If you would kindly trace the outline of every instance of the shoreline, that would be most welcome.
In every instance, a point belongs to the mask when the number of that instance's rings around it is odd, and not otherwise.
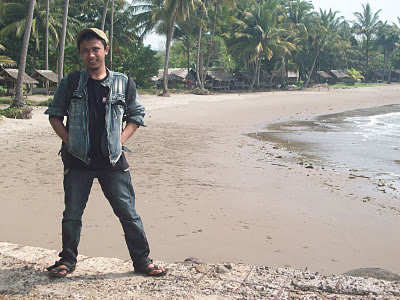
[[[137,197],[137,209],[143,220],[154,258],[169,262],[180,261],[192,255],[210,263],[230,262],[306,269],[324,274],[341,273],[360,267],[380,267],[400,274],[400,268],[392,263],[398,258],[394,245],[400,244],[397,230],[399,219],[399,204],[392,201],[388,195],[379,192],[363,178],[349,179],[347,171],[336,170],[308,169],[294,163],[282,163],[282,158],[292,154],[244,135],[272,123],[297,119],[305,120],[327,113],[396,103],[400,86],[395,85],[388,87],[372,87],[343,90],[214,95],[206,96],[174,95],[170,98],[144,95],[140,100],[147,108],[147,128],[140,129],[126,145],[135,152],[127,156]],[[48,124],[42,109],[35,109],[33,120],[5,120],[0,123],[0,135],[4,141],[0,147],[2,153],[0,174],[2,199],[0,205],[5,208],[0,214],[0,240],[15,243],[59,250],[60,244],[60,224],[63,204],[61,163],[57,154],[60,143]],[[84,217],[84,223],[80,253],[91,256],[107,256],[127,259],[127,252],[120,227],[98,185],[94,185]]]

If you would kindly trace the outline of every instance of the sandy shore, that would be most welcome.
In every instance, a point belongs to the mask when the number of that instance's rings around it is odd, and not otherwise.
[[[140,99],[147,108],[147,128],[141,128],[127,144],[135,153],[127,155],[137,197],[137,209],[143,220],[151,248],[153,258],[171,263],[184,260],[188,257],[197,257],[208,263],[228,262],[312,270],[324,274],[338,274],[361,267],[377,267],[400,273],[398,254],[400,242],[400,203],[378,189],[367,179],[360,177],[351,179],[347,170],[309,169],[292,162],[295,155],[244,135],[261,130],[268,124],[280,121],[309,119],[319,115],[359,108],[399,103],[400,85],[345,90],[323,90],[199,96],[191,95],[174,95],[170,98],[143,95]],[[61,214],[63,209],[62,166],[58,151],[61,143],[49,126],[43,108],[35,109],[32,121],[3,119],[0,123],[0,241],[58,250],[61,243]],[[116,257],[127,261],[128,257],[121,227],[104,197],[98,184],[94,184],[84,217],[80,253],[89,256]]]

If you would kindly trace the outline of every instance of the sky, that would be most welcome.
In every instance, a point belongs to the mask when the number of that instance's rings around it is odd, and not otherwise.
[[[379,16],[380,20],[383,21],[396,22],[398,25],[397,17],[400,17],[400,0],[367,0],[363,1],[357,0],[312,0],[313,5],[315,11],[319,11],[319,7],[320,8],[328,11],[330,7],[334,11],[339,11],[339,15],[344,16],[346,20],[354,20],[353,12],[363,12],[362,4],[369,3],[372,11],[374,13],[381,9]]]
[[[314,6],[314,10],[318,12],[320,8],[324,10],[329,10],[330,7],[334,11],[339,11],[338,16],[344,16],[346,20],[354,20],[353,12],[363,12],[362,4],[370,3],[371,8],[373,13],[374,13],[381,9],[379,16],[381,21],[389,21],[388,23],[394,22],[400,25],[397,20],[397,17],[400,17],[400,0],[367,0],[363,1],[357,0],[311,0]],[[152,49],[159,50],[165,49],[165,38],[161,36],[155,34],[151,34],[144,40],[145,44],[151,45]]]

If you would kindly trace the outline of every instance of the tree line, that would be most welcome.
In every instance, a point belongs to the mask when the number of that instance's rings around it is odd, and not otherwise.
[[[163,94],[168,95],[168,67],[193,68],[196,72],[196,86],[201,89],[205,88],[206,75],[209,70],[220,70],[228,72],[246,71],[251,77],[251,88],[258,85],[264,74],[268,73],[271,87],[275,74],[284,74],[288,71],[296,71],[306,87],[318,70],[351,69],[359,70],[368,81],[371,70],[383,70],[386,79],[390,82],[392,69],[400,68],[399,48],[400,34],[400,18],[397,24],[379,19],[380,10],[373,10],[368,3],[362,4],[359,12],[354,12],[354,20],[345,20],[337,10],[315,10],[311,1],[303,0],[111,0],[9,0],[1,0],[0,5],[0,63],[19,62],[19,68],[34,69],[50,69],[57,72],[60,78],[70,71],[83,67],[75,43],[76,35],[82,27],[95,27],[104,29],[110,38],[110,53],[107,64],[110,69],[123,72],[134,78],[140,86],[150,86],[150,76],[156,75],[162,64],[164,71]],[[166,37],[165,52],[158,53],[143,44],[143,37],[154,31]],[[18,94],[14,105],[20,104]]]

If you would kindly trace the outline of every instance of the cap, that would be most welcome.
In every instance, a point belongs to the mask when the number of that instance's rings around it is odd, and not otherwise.
[[[82,30],[81,30],[78,35],[77,40],[79,40],[83,34],[88,32],[92,32],[97,35],[97,36],[105,41],[108,46],[109,42],[108,38],[104,32],[97,28],[86,28]]]

